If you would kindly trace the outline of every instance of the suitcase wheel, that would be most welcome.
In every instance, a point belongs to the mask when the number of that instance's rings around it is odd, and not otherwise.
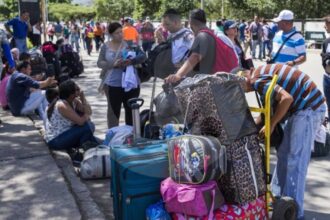
[[[273,207],[273,209],[272,220],[295,220],[297,216],[297,204],[293,198],[289,197],[282,197],[280,198],[275,200]]]

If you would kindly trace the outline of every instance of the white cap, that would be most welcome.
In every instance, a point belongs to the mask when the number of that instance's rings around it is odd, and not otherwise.
[[[290,21],[294,19],[294,13],[292,11],[288,10],[282,10],[279,15],[279,16],[273,19],[274,22],[279,22],[283,20],[288,21]]]

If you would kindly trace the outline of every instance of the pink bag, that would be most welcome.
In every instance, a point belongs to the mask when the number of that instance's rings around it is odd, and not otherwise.
[[[200,217],[204,216],[208,216],[209,220],[213,220],[213,211],[219,208],[224,203],[224,199],[215,181],[211,181],[200,185],[195,185],[179,184],[175,182],[170,178],[168,178],[161,183],[161,192],[163,199],[165,203],[166,210],[171,213],[182,213],[182,214]]]

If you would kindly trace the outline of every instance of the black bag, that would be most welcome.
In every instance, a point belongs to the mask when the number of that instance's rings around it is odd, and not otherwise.
[[[164,42],[159,44],[148,53],[148,58],[145,62],[144,71],[145,71],[151,76],[155,76],[162,79],[166,78],[169,75],[174,73],[177,69],[172,62],[172,42],[177,39],[183,36],[187,33],[187,31],[183,31],[183,32],[172,38],[171,38]]]
[[[77,76],[84,72],[84,67],[79,55],[75,52],[68,52],[63,54],[62,54],[60,58],[62,66],[62,67],[66,67],[66,70],[70,76],[71,77]]]
[[[31,73],[32,77],[34,75],[45,73],[47,69],[47,63],[45,59],[42,55],[40,51],[36,50],[32,50],[31,52],[30,50],[31,62],[30,60],[31,68],[32,72]]]
[[[137,73],[139,77],[141,83],[149,81],[152,76],[152,73],[151,75],[149,71],[148,73],[147,67],[145,63],[143,63],[141,64],[136,67]]]
[[[254,32],[252,32],[252,40],[258,40],[258,31]]]
[[[271,146],[276,148],[276,150],[278,150],[283,139],[284,135],[284,131],[282,127],[281,123],[278,123],[275,127],[273,133],[271,134],[271,138],[270,142]],[[265,124],[265,118],[263,114],[261,115],[262,123],[256,126],[259,131]],[[257,93],[258,92],[255,92],[258,104],[261,109],[262,105],[259,97]]]

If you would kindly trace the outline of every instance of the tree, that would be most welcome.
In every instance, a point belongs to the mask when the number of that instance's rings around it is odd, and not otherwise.
[[[139,19],[147,17],[155,18],[156,17],[156,13],[158,12],[160,8],[160,4],[161,0],[135,0],[135,6],[133,16],[134,18]]]
[[[4,4],[0,6],[0,19],[3,20],[7,20],[14,17],[18,15],[18,1],[14,0],[3,0],[3,2]]]
[[[160,9],[157,15],[158,15],[159,18],[167,9],[172,8],[176,9],[181,15],[183,17],[184,17],[188,18],[189,14],[189,12],[195,8],[196,8],[196,0],[174,0],[170,1],[166,0],[161,0],[161,4]]]
[[[53,3],[49,4],[49,21],[53,21],[57,20],[66,21],[79,18],[84,18],[89,19],[94,18],[96,13],[95,12],[94,8],[85,6],[68,4],[69,3]]]
[[[122,17],[127,16],[132,16],[134,9],[134,5],[131,0],[96,0],[94,3],[96,15],[98,19],[107,20],[109,21],[114,20],[118,20]]]

